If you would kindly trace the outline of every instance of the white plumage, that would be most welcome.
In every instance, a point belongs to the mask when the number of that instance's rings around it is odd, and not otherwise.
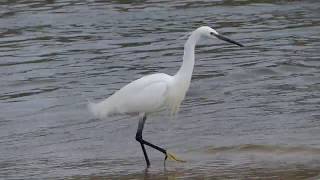
[[[89,106],[94,115],[100,118],[104,118],[104,117],[117,114],[134,113],[138,113],[143,109],[145,113],[149,113],[154,111],[156,109],[160,109],[164,107],[168,104],[167,98],[168,90],[172,83],[172,77],[168,75],[164,74],[153,74],[151,75],[145,76],[130,83],[125,86],[105,100],[101,102],[96,104],[92,103],[91,102]]]

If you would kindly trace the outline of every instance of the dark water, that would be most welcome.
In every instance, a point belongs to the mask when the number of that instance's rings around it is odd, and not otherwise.
[[[280,1],[276,0],[202,1],[132,1],[120,0],[116,1],[92,0],[88,1],[46,0],[5,0],[0,2],[0,179],[7,179],[142,179],[194,179],[320,179],[320,1]],[[173,121],[164,114],[149,118],[144,131],[145,138],[174,152],[188,162],[182,163],[168,162],[166,168],[163,167],[163,155],[148,148],[152,166],[146,170],[142,152],[134,137],[138,122],[137,117],[122,116],[110,118],[104,121],[94,119],[86,110],[87,99],[103,99],[127,83],[146,74],[157,72],[174,74],[181,63],[184,39],[180,37],[202,25],[208,25],[247,46],[241,48],[218,41],[209,41],[197,48],[196,63],[192,84],[178,117]]]

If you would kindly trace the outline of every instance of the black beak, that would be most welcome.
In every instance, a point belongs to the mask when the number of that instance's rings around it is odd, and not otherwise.
[[[237,45],[241,47],[244,47],[244,45],[242,45],[242,44],[228,38],[219,34],[214,34],[218,39],[226,41],[230,43],[236,44]]]

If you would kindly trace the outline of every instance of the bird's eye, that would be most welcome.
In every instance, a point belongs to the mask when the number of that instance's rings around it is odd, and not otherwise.
[[[212,32],[210,32],[210,35],[214,35],[214,33]]]

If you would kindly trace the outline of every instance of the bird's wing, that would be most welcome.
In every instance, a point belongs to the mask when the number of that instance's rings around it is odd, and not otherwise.
[[[89,106],[90,111],[98,117],[103,118],[107,116],[119,114],[134,113],[149,113],[161,110],[168,102],[169,87],[172,82],[172,77],[168,75],[159,73],[158,74],[148,75],[134,81],[128,84],[116,92],[108,98],[98,103],[89,103],[88,108]]]
[[[143,112],[147,113],[157,111],[166,104],[167,96],[168,86],[166,81],[160,81],[162,80],[158,81],[154,81],[146,83],[144,83],[144,86],[135,87],[131,86],[131,88],[124,89],[119,95],[117,108],[118,112],[123,113],[138,113]]]

